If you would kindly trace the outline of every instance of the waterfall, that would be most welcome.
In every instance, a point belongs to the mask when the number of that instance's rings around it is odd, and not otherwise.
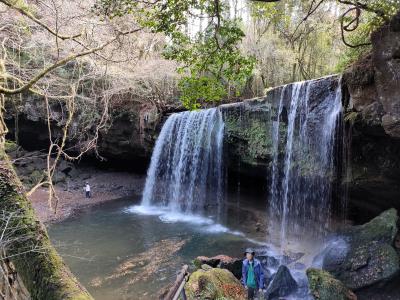
[[[279,104],[276,119],[272,124],[272,147],[273,155],[271,172],[272,170],[271,179],[271,201],[269,207],[269,212],[270,220],[269,225],[271,229],[274,225],[274,221],[275,223],[281,216],[281,208],[282,204],[278,202],[280,198],[279,195],[278,181],[279,177],[279,166],[278,161],[279,157],[280,131],[280,123],[281,115],[283,107],[283,101],[287,85],[281,89],[281,93],[279,99]]]
[[[223,196],[223,185],[224,179],[222,165],[224,124],[221,112],[216,108],[172,114],[165,123],[156,142],[147,176],[142,202],[142,206],[158,205],[174,212],[191,213],[201,213],[208,205],[217,205],[221,207]]]
[[[341,86],[340,81],[335,91],[328,93],[322,98],[310,104],[310,94],[316,92],[315,81],[307,81],[288,85],[282,88],[275,122],[273,123],[272,138],[273,152],[271,174],[272,179],[269,206],[269,214],[272,222],[278,223],[271,227],[279,228],[279,236],[281,247],[285,246],[289,239],[298,238],[306,231],[311,234],[322,236],[329,225],[332,208],[332,189],[335,176],[335,141],[339,118],[342,109],[341,98]],[[287,103],[287,125],[286,135],[282,137],[280,129],[284,103]],[[280,142],[283,138],[286,139],[284,143]],[[278,153],[284,153],[281,157]]]

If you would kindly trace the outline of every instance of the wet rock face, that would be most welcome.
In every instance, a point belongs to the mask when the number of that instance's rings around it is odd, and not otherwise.
[[[398,217],[396,209],[389,209],[365,224],[357,226],[353,226],[346,234],[350,237],[352,241],[361,244],[367,241],[375,241],[392,245],[396,236],[398,231],[397,226]]]
[[[126,165],[128,162],[131,167],[140,171],[145,171],[150,160],[154,144],[165,118],[162,113],[159,112],[156,107],[149,104],[144,105],[128,101],[128,103],[117,108],[111,106],[110,111],[110,124],[105,129],[100,131],[97,147],[98,154],[106,160],[112,161],[116,164]],[[49,144],[49,140],[46,116],[46,112],[43,105],[43,100],[32,96],[26,95],[25,101],[18,115],[18,136],[20,145],[30,151],[46,149]],[[65,121],[65,109],[61,103],[51,105],[52,131],[53,140],[62,137],[62,127]],[[69,139],[67,141],[67,147],[73,151],[79,151],[79,142],[80,134],[79,127],[83,118],[78,111],[73,122],[70,127]],[[10,131],[9,138],[13,139],[15,135],[15,112],[11,106],[7,110],[7,125]],[[94,130],[95,124],[88,125]],[[94,155],[94,151],[88,154]]]
[[[256,100],[245,101],[241,103],[221,106],[225,123],[224,142],[224,147],[227,158],[226,160],[232,169],[236,169],[240,168],[240,172],[257,177],[268,169],[272,156],[272,141],[271,132],[272,128],[271,117],[274,113],[275,109],[263,99],[254,99]]]
[[[383,26],[372,35],[373,51],[372,58],[374,62],[376,89],[379,97],[379,101],[382,105],[384,113],[382,117],[382,125],[386,133],[392,137],[400,138],[400,58],[400,13],[389,22]]]
[[[398,218],[396,210],[392,209],[383,213],[369,222],[363,225],[355,226],[344,233],[345,248],[343,243],[336,243],[324,250],[322,254],[322,268],[329,272],[351,289],[355,290],[391,280],[395,274],[399,271],[399,257],[393,245],[397,234],[397,222]]]
[[[281,265],[278,269],[272,281],[269,285],[266,292],[266,299],[279,299],[289,295],[296,291],[297,287],[297,283],[296,282],[291,275],[289,270],[285,265]]]
[[[266,174],[270,174],[270,170],[272,162],[273,148],[272,134],[273,130],[273,124],[277,119],[279,103],[284,91],[280,121],[279,148],[282,152],[278,154],[283,157],[286,154],[283,152],[286,141],[288,116],[290,109],[291,102],[292,84],[285,89],[281,86],[268,91],[265,97],[247,100],[242,102],[224,105],[220,106],[225,123],[224,142],[225,160],[229,169],[251,177],[258,177],[265,181]],[[309,102],[308,100],[309,111],[313,111],[317,109],[323,109],[323,105],[330,105],[330,103],[323,103],[323,100],[328,98],[329,95],[335,92],[338,85],[338,76],[331,76],[314,80],[309,91]],[[319,126],[319,124],[313,124],[313,126]]]
[[[153,147],[161,127],[163,120],[162,116],[157,116],[157,112],[154,110],[149,110],[148,114],[152,115],[152,118],[143,120],[147,115],[134,114],[130,113],[124,113],[115,117],[110,128],[101,135],[98,145],[100,155],[104,156],[109,159],[114,159],[122,161],[129,161],[144,165],[144,171],[151,157]]]
[[[343,74],[344,82],[349,92],[350,99],[346,106],[347,110],[351,111],[349,118],[353,124],[351,129],[352,133],[351,151],[352,179],[349,186],[350,200],[357,209],[362,209],[369,216],[394,206],[400,209],[400,188],[398,184],[400,178],[400,123],[400,13],[372,35],[372,53],[368,56],[356,63]]]
[[[356,209],[358,216],[364,215],[365,216],[356,222],[364,222],[369,218],[374,216],[380,212],[391,207],[400,208],[400,187],[398,183],[400,182],[400,141],[392,138],[383,133],[382,135],[375,135],[376,132],[382,132],[383,128],[374,126],[369,127],[361,118],[357,120],[352,129],[351,156],[351,178],[349,182],[349,195],[350,205]]]
[[[382,128],[384,133],[393,138],[400,138],[400,75],[400,13],[372,34],[372,53],[368,56],[356,63],[344,73],[344,78],[351,96],[350,106],[362,114],[363,121],[370,126],[374,124]]]

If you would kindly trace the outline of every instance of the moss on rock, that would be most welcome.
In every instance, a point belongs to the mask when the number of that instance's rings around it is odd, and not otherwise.
[[[355,290],[361,288],[372,285],[381,281],[390,279],[399,271],[399,258],[395,249],[390,245],[378,242],[375,241],[358,247],[351,251],[347,257],[341,271],[337,272],[337,277],[345,283],[349,287]]]
[[[271,115],[273,110],[270,106],[265,103],[259,105],[257,101],[256,107],[253,107],[248,104],[242,103],[228,108],[224,108],[225,136],[226,142],[231,145],[230,149],[233,155],[241,159],[241,161],[250,165],[256,165],[262,163],[267,164],[273,152],[273,148],[272,139],[270,134],[272,127]],[[284,131],[284,125],[283,123],[280,129]]]
[[[28,176],[28,180],[27,184],[31,186],[33,186],[39,183],[46,175],[44,171],[40,170],[35,170]]]
[[[396,209],[390,209],[363,225],[355,226],[345,232],[346,245],[345,251],[334,248],[329,249],[324,255],[323,265],[323,269],[328,271],[350,288],[355,290],[390,280],[399,270],[399,258],[397,253],[393,246],[395,237],[397,233],[397,222],[398,218]]]
[[[5,151],[6,153],[10,153],[17,150],[18,146],[15,142],[7,140],[5,142]]]
[[[223,255],[219,255],[212,257],[200,256],[196,257],[193,261],[193,264],[196,269],[200,269],[205,264],[210,266],[214,268],[218,267],[219,268],[226,269],[233,273],[233,274],[236,278],[240,279],[242,275],[242,259],[237,258],[233,258],[229,256]]]
[[[223,299],[242,300],[246,299],[245,295],[245,291],[239,280],[229,271],[225,269],[215,268],[211,268],[207,270],[200,269],[191,274],[185,287],[188,299]]]
[[[352,241],[362,243],[374,241],[378,241],[390,244],[392,244],[397,233],[397,225],[398,217],[396,209],[392,208],[382,213],[367,223],[358,226],[354,226],[349,232]]]
[[[349,289],[340,281],[336,279],[329,273],[325,271],[317,269],[311,268],[306,271],[309,283],[309,287],[314,299],[323,300],[356,300],[357,298],[355,294]]]

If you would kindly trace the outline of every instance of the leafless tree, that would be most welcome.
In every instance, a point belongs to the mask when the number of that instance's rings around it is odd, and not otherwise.
[[[37,97],[42,104],[43,115],[47,117],[49,144],[46,175],[28,194],[32,194],[38,187],[47,186],[49,191],[49,204],[55,211],[57,207],[57,198],[52,181],[59,159],[78,160],[87,152],[92,151],[98,154],[96,145],[101,131],[105,131],[110,124],[110,105],[116,105],[123,99],[139,103],[144,107],[153,106],[159,111],[166,110],[177,95],[175,67],[172,63],[162,59],[160,53],[165,42],[164,37],[158,34],[149,33],[142,29],[132,16],[109,19],[102,19],[94,14],[92,8],[94,1],[70,1],[60,0],[24,1],[0,0],[0,39],[1,43],[0,60],[0,142],[3,146],[8,131],[4,119],[5,109],[11,107],[18,117],[19,108],[23,107],[24,97]],[[66,148],[68,139],[76,143],[73,156]],[[55,123],[61,130],[61,135],[54,136],[52,127]],[[14,130],[19,131],[17,122]]]

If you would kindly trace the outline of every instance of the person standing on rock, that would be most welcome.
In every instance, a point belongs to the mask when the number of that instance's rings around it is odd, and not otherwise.
[[[85,190],[86,198],[91,198],[91,188],[88,182],[86,182],[84,190]]]
[[[260,296],[262,296],[262,292],[264,288],[264,274],[263,269],[259,260],[255,258],[255,250],[248,248],[244,253],[246,257],[243,261],[242,268],[242,282],[248,294],[248,299],[253,300],[256,296],[258,290]]]

